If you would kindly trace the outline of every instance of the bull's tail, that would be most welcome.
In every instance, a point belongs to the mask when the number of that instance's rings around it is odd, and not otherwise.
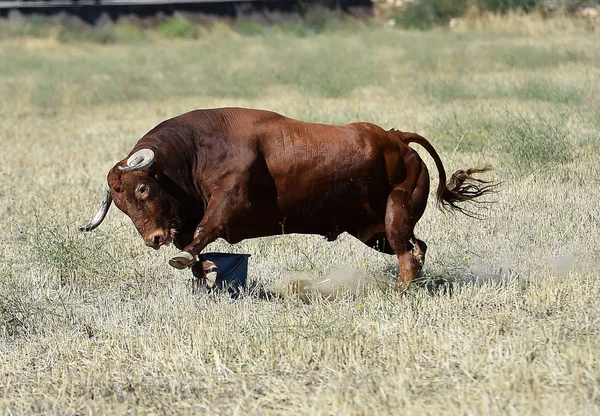
[[[479,168],[472,168],[465,170],[459,170],[453,173],[450,179],[447,182],[446,173],[443,164],[437,152],[428,140],[421,136],[415,133],[403,132],[392,129],[390,132],[394,133],[399,139],[408,145],[410,143],[416,143],[425,148],[434,160],[439,174],[439,183],[436,195],[438,204],[442,207],[458,211],[470,216],[476,216],[474,213],[456,204],[464,202],[483,203],[484,201],[478,200],[479,197],[496,192],[497,183],[474,178],[473,174],[482,173],[491,170],[490,166]]]

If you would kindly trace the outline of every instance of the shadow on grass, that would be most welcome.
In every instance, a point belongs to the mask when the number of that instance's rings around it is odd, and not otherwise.
[[[447,295],[452,296],[457,289],[468,286],[475,286],[480,287],[485,285],[504,286],[518,284],[524,287],[527,285],[527,281],[519,274],[509,268],[499,267],[494,270],[489,270],[483,267],[473,267],[463,270],[457,270],[444,273],[438,273],[428,274],[417,280],[415,284],[419,287],[426,290],[432,295]]]

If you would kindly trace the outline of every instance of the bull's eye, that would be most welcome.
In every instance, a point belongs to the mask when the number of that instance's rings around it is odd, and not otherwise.
[[[137,188],[136,193],[137,198],[141,200],[145,200],[149,195],[149,188],[147,185],[143,184]]]

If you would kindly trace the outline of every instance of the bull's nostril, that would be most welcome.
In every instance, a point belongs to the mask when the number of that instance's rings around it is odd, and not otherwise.
[[[156,235],[153,238],[153,242],[155,245],[159,244],[160,240],[160,236]]]

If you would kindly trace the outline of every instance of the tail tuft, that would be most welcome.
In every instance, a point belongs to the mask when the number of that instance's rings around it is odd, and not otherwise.
[[[498,183],[483,180],[473,177],[474,174],[483,173],[493,169],[489,166],[482,168],[472,168],[465,170],[457,170],[446,183],[446,173],[442,162],[438,154],[429,141],[416,133],[404,132],[393,129],[389,132],[406,144],[412,143],[416,143],[425,148],[434,160],[439,173],[439,183],[437,191],[437,200],[441,207],[451,210],[455,210],[474,218],[481,218],[477,214],[458,205],[463,202],[469,202],[480,205],[491,202],[478,200],[479,197],[497,192]]]
[[[478,200],[479,197],[497,192],[498,183],[494,183],[491,181],[487,181],[474,177],[473,174],[484,173],[493,169],[489,166],[482,168],[472,168],[465,170],[459,170],[453,173],[451,177],[446,184],[446,186],[438,188],[438,202],[444,207],[450,209],[459,211],[471,217],[478,217],[475,213],[456,204],[464,202],[470,202],[477,204],[489,203],[490,202]]]

